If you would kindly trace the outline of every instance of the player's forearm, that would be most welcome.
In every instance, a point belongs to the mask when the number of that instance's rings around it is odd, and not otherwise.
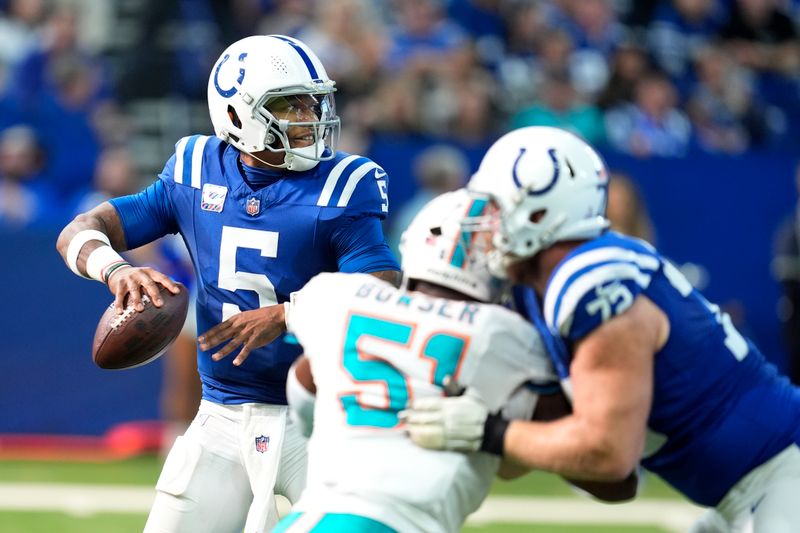
[[[386,270],[382,271],[370,272],[370,274],[382,280],[386,281],[390,283],[395,287],[399,287],[401,282],[402,276],[399,271],[391,270]]]
[[[504,440],[504,457],[531,469],[539,469],[551,471],[576,480],[616,481],[625,479],[636,466],[641,455],[641,445],[627,439],[622,439],[616,429],[594,427],[573,415],[553,422],[538,422],[512,421],[506,432]]]
[[[114,249],[120,251],[127,249],[121,224],[115,209],[110,204],[106,202],[88,212],[79,215],[63,229],[58,238],[56,244],[57,250],[70,268],[76,266],[81,275],[87,274],[87,261],[90,255],[97,249],[104,246],[110,246]],[[75,240],[78,235],[82,236],[79,243]],[[77,254],[74,258],[69,256]]]

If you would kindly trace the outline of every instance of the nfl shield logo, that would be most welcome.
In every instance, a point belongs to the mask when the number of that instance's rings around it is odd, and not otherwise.
[[[259,453],[263,453],[267,451],[269,446],[269,436],[264,436],[262,435],[255,438],[255,445],[256,449]]]
[[[246,205],[246,211],[248,215],[254,216],[258,215],[260,210],[260,199],[252,197],[247,200]]]

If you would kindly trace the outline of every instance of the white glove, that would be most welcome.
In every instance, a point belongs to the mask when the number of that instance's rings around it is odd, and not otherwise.
[[[468,394],[452,397],[436,397],[422,398],[414,401],[411,408],[400,413],[400,417],[406,424],[406,429],[414,443],[422,447],[430,449],[470,452],[480,450],[483,438],[484,427],[488,414],[488,409],[480,400]]]

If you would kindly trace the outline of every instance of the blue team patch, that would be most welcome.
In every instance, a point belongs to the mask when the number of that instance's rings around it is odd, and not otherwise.
[[[268,451],[270,439],[269,436],[262,435],[255,438],[255,445],[256,451],[260,453],[264,453]]]

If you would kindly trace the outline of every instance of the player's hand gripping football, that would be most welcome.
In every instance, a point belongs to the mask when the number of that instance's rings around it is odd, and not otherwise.
[[[421,398],[414,401],[411,408],[400,413],[400,417],[406,424],[406,429],[414,443],[424,448],[467,452],[478,451],[482,445],[485,423],[489,414],[486,406],[468,391],[464,395],[464,391],[455,381],[448,381],[445,385],[445,397],[433,397]]]
[[[145,309],[142,300],[143,293],[147,295],[156,307],[161,307],[164,303],[159,293],[161,284],[174,294],[178,294],[181,288],[168,276],[150,267],[142,267],[126,266],[115,271],[110,275],[107,281],[109,289],[115,296],[114,306],[117,314],[122,314],[125,308],[125,304],[132,305],[139,313]]]
[[[252,350],[267,345],[275,339],[286,330],[285,322],[284,305],[278,304],[253,310],[238,313],[199,336],[198,341],[201,350],[207,351],[227,341],[230,341],[212,355],[213,361],[218,361],[234,352],[237,348],[242,347],[233,361],[233,365],[240,366],[249,355]]]

